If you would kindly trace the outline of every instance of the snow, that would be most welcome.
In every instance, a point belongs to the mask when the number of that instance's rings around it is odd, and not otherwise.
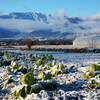
[[[99,93],[100,95],[100,91],[99,89],[96,93],[96,91],[89,90],[87,93],[87,91],[82,89],[82,85],[86,83],[89,80],[84,78],[83,77],[83,72],[81,71],[77,71],[77,68],[82,68],[82,66],[87,68],[89,65],[90,64],[96,62],[100,62],[100,53],[97,54],[93,53],[85,53],[81,54],[77,53],[65,53],[59,52],[61,53],[57,52],[47,52],[31,51],[21,51],[24,53],[22,54],[27,53],[27,54],[32,53],[33,55],[36,54],[53,54],[54,58],[58,61],[62,60],[61,62],[65,65],[67,65],[72,72],[70,72],[67,74],[65,74],[59,75],[53,78],[53,79],[57,81],[58,84],[59,82],[58,87],[59,87],[58,90],[50,91],[43,91],[45,90],[39,91],[41,92],[37,94],[33,93],[32,94],[27,96],[26,100],[42,100],[40,99],[46,100],[50,100],[48,99],[53,98],[55,100],[61,100],[61,98],[65,99],[66,98],[70,98],[72,94],[73,97],[77,97],[81,100],[81,98],[82,96],[88,100],[94,100],[92,99],[96,100],[96,97]],[[13,74],[7,74],[6,78],[12,77],[14,80],[18,80],[20,76],[21,75],[16,75],[12,73]],[[0,76],[1,74],[0,78],[0,80],[3,75],[2,72],[6,73],[4,71],[5,66],[0,68]],[[22,86],[22,85],[19,84],[21,83],[16,83],[16,81],[14,84],[18,90],[23,87]],[[12,99],[11,99],[9,95],[8,94],[9,99],[7,100],[14,100]],[[23,63],[21,59],[19,62],[19,63]],[[40,87],[41,87],[39,83],[37,83]],[[51,96],[51,94],[53,95],[55,96]],[[25,62],[27,63],[26,59]],[[24,100],[23,98],[20,99]],[[56,66],[53,67],[56,68]],[[18,52],[20,51],[15,51]],[[37,70],[36,68],[35,70]]]

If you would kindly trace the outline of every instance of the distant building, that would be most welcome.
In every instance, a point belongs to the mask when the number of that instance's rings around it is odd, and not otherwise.
[[[80,37],[73,41],[73,47],[76,48],[100,48],[100,35],[94,35],[90,36],[86,36]]]
[[[8,44],[5,42],[0,42],[1,46],[6,46]]]
[[[10,45],[14,45],[18,46],[19,44],[16,42],[11,42]]]

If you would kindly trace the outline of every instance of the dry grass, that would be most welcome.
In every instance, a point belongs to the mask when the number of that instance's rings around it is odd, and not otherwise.
[[[59,46],[55,45],[34,45],[30,48],[32,49],[36,49],[40,48],[43,49],[41,48],[50,49],[72,49],[74,47],[71,45],[57,45]],[[15,48],[20,49],[24,49],[28,48],[24,45],[20,46],[14,46]]]
[[[14,47],[10,45],[8,46],[2,46],[2,48],[14,48]]]

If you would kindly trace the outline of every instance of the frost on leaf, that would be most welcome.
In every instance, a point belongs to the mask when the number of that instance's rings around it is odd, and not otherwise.
[[[32,84],[36,83],[36,79],[34,77],[33,73],[31,72],[28,73],[24,75],[21,75],[20,78],[20,82],[23,84],[34,85]]]

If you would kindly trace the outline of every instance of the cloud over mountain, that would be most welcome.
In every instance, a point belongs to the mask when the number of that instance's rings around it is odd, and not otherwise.
[[[84,20],[100,20],[100,12],[97,13],[97,14],[89,16],[78,16],[78,17],[83,19]]]
[[[80,18],[84,21],[79,24],[84,27],[88,27],[87,31],[85,32],[88,33],[100,33],[100,12],[94,15],[88,16],[82,16],[78,18]]]
[[[51,14],[57,17],[64,18],[65,15],[66,17],[66,11],[65,13],[64,9],[59,9],[53,14]]]
[[[59,10],[52,14],[44,14],[36,12],[19,13],[3,13],[5,14],[1,13],[0,16],[0,28],[12,30],[17,30],[23,33],[24,31],[24,33],[28,33],[41,30],[51,30],[52,34],[54,32],[58,32],[59,34],[63,34],[65,36],[66,33],[66,36],[71,33],[73,33],[75,35],[85,35],[83,34],[87,35],[96,33],[99,34],[100,34],[100,11],[98,14],[90,16],[83,16],[73,17],[69,17],[65,16],[66,14],[64,10],[63,9],[59,9]]]
[[[36,30],[46,29],[49,28],[47,24],[41,21],[38,21],[34,22],[30,20],[16,19],[0,19],[0,27],[3,28],[15,30],[18,30],[22,32],[30,32]]]

